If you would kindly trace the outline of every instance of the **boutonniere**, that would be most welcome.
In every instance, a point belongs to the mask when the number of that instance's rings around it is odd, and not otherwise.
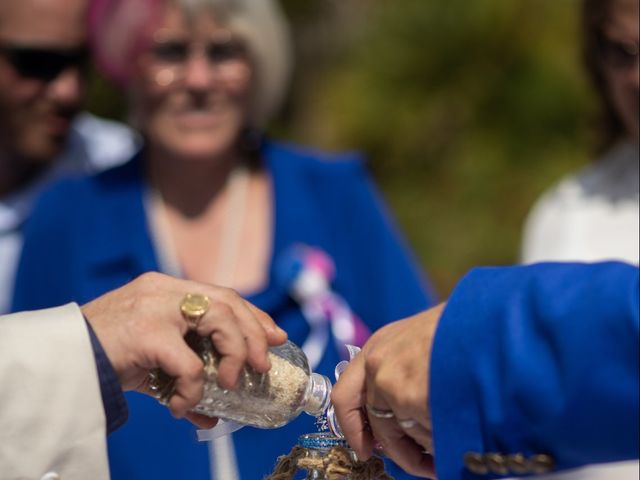
[[[362,346],[370,335],[370,331],[363,322],[351,309],[347,302],[332,286],[336,273],[336,264],[324,250],[302,244],[296,244],[282,252],[275,267],[277,280],[300,306],[303,314],[311,330],[309,335],[302,346],[312,369],[320,362],[331,336],[342,359],[349,359],[349,352],[346,345]]]

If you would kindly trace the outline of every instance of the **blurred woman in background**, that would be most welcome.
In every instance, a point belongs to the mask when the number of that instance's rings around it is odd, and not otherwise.
[[[537,203],[527,221],[524,234],[522,257],[526,263],[548,260],[590,261],[616,259],[638,264],[640,255],[639,158],[640,115],[639,110],[640,93],[639,52],[639,0],[583,0],[584,52],[586,65],[603,107],[604,153],[597,161],[577,174],[566,178],[545,194]]]
[[[431,302],[415,264],[399,237],[358,154],[329,155],[264,139],[265,127],[280,106],[288,84],[291,60],[287,28],[277,4],[269,0],[93,0],[90,21],[96,60],[105,73],[121,85],[129,98],[131,123],[139,129],[145,141],[142,151],[126,164],[95,177],[66,180],[44,193],[26,230],[26,241],[17,279],[14,309],[29,309],[72,301],[86,302],[144,272],[158,270],[173,275],[234,288],[274,317],[292,341],[304,346],[314,369],[333,378],[334,367],[342,358],[341,343],[362,343],[368,330],[427,308]],[[276,432],[246,428],[207,445],[197,443],[194,428],[185,421],[176,422],[161,406],[147,398],[128,397],[131,421],[108,440],[113,479],[258,479],[269,473],[278,456],[288,452],[300,434],[317,430],[312,418],[301,418]],[[398,469],[389,468],[396,478],[404,478]],[[347,304],[355,314],[344,316]],[[314,309],[320,296],[324,307]]]

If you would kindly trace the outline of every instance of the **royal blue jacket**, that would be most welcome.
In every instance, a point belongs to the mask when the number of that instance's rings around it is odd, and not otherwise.
[[[490,452],[507,461],[518,453],[528,460],[542,454],[551,459],[555,470],[566,470],[590,464],[637,459],[639,454],[639,272],[637,267],[611,262],[598,264],[540,264],[522,267],[484,268],[473,270],[459,283],[449,300],[438,327],[433,348],[430,376],[431,403],[437,472],[440,480],[500,478],[497,474],[474,475],[465,467],[464,456],[474,452],[481,461]]]
[[[262,152],[265,166],[273,181],[275,227],[268,286],[245,297],[272,315],[278,324],[287,331],[291,340],[301,345],[310,332],[299,307],[275,279],[274,264],[279,254],[293,244],[300,243],[321,248],[333,259],[338,270],[332,288],[343,297],[372,331],[388,322],[419,312],[432,302],[414,261],[400,238],[358,155],[327,155],[294,147],[267,143]],[[52,187],[39,201],[26,228],[23,252],[16,283],[14,309],[25,310],[61,304],[72,300],[83,303],[124,284],[144,272],[161,270],[150,235],[143,203],[144,183],[142,157],[137,157],[127,164],[94,177],[65,180]],[[207,446],[196,441],[195,428],[187,422],[174,420],[167,410],[150,398],[135,394],[127,394],[131,415],[127,424],[109,437],[109,453],[113,480],[168,479],[186,478],[201,480],[208,478],[209,464]],[[276,431],[245,428],[233,434],[241,479],[258,480],[270,472],[278,456],[289,452],[300,434],[317,431],[313,418],[304,414],[291,424]],[[339,355],[331,342],[316,370],[332,378]],[[408,478],[393,467],[389,468],[397,478]]]

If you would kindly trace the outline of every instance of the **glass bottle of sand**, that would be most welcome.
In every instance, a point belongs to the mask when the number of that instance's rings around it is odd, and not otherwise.
[[[266,374],[259,373],[249,367],[245,367],[241,374],[237,388],[233,390],[222,389],[217,382],[218,365],[220,358],[209,338],[197,336],[194,332],[189,332],[186,337],[187,343],[203,360],[205,368],[205,382],[203,399],[193,410],[194,412],[261,428],[277,428],[289,423],[303,411],[313,416],[321,416],[330,404],[331,382],[326,376],[311,372],[304,352],[296,345],[289,341],[282,345],[268,349],[272,367]],[[160,370],[156,370],[151,373],[150,386],[160,401],[167,401],[173,393],[173,379]]]

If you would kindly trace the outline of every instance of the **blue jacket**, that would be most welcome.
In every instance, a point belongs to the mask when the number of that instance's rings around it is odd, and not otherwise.
[[[433,348],[430,383],[436,466],[440,480],[495,478],[499,475],[475,475],[465,468],[464,455],[473,452],[482,455],[492,452],[503,456],[520,454],[529,459],[538,454],[548,455],[560,471],[589,464],[637,459],[639,454],[639,270],[629,265],[611,262],[599,264],[540,264],[522,267],[482,268],[471,271],[454,290],[439,324]]]
[[[401,240],[360,159],[355,155],[330,156],[287,146],[266,144],[263,153],[265,165],[273,179],[275,200],[275,233],[268,286],[248,296],[248,300],[270,313],[295,343],[302,344],[309,331],[299,307],[274,278],[274,261],[290,244],[301,243],[323,249],[335,261],[337,273],[333,286],[372,331],[390,321],[416,313],[431,303],[415,263]],[[13,308],[23,310],[61,304],[71,300],[83,303],[123,284],[144,272],[160,270],[148,228],[143,202],[144,183],[141,158],[135,158],[127,164],[94,177],[67,180],[54,186],[41,198],[26,228],[24,248],[16,284]],[[126,425],[109,437],[109,450],[113,480],[208,478],[209,464],[206,444],[197,444],[194,427],[186,421],[177,421],[151,398],[129,393],[130,420]],[[259,480],[272,469],[278,456],[289,452],[300,434],[316,431],[313,418],[303,415],[289,425],[276,431],[247,428],[233,434],[241,479]],[[316,370],[333,378],[333,370],[340,357],[331,342]],[[389,467],[397,478],[404,478],[395,468]]]

